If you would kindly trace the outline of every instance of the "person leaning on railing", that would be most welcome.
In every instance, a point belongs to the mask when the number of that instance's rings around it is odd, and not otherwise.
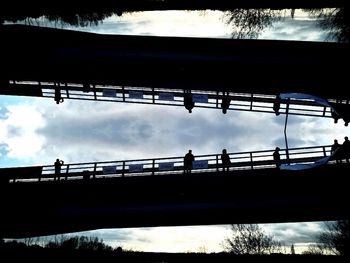
[[[223,149],[222,151],[221,158],[223,167],[223,171],[227,170],[228,171],[229,171],[229,167],[231,163],[231,161],[226,149]]]
[[[342,151],[341,154],[342,152],[342,157],[345,158],[347,163],[349,163],[350,151],[350,142],[347,136],[345,136],[344,139],[344,141],[341,147]]]
[[[55,181],[57,177],[58,180],[60,180],[61,168],[61,167],[64,163],[64,161],[62,160],[56,159],[55,164],[54,162],[55,172],[54,179]]]
[[[340,147],[341,145],[339,144],[337,138],[336,140],[335,138],[334,143],[331,147],[331,155],[333,155],[333,160],[336,160],[336,164],[337,163],[341,162],[339,158],[340,155],[339,150],[340,152]]]
[[[184,173],[191,173],[192,168],[192,164],[194,160],[194,155],[192,154],[192,150],[188,150],[190,151],[185,155],[184,160]]]

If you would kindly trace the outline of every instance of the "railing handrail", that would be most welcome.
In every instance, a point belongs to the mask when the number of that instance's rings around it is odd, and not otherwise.
[[[113,160],[107,161],[93,162],[73,163],[69,163],[70,166],[77,165],[86,165],[93,164],[98,163],[96,164],[118,163],[124,162],[128,163],[137,162],[142,162],[156,160],[163,161],[167,160],[182,159],[185,157],[183,156],[175,156],[171,157],[167,157],[151,158],[133,159]],[[254,158],[255,157],[265,157],[263,156],[255,156],[254,154],[259,153],[270,153],[274,151],[274,149],[270,150],[262,150],[254,151],[238,152],[234,152],[228,153],[230,157],[234,155],[241,155],[248,154],[252,153]],[[321,148],[323,152],[323,147],[327,148],[333,146],[331,145],[326,145],[324,146],[314,146],[294,148],[288,148],[289,152],[296,150],[301,150],[314,149]],[[195,158],[214,157],[217,155],[221,155],[221,153],[216,154],[196,155],[195,154]],[[36,167],[51,167],[54,165],[45,165],[41,166],[34,166]],[[308,152],[304,153],[290,153],[293,154],[299,154],[316,153],[314,152]],[[287,150],[281,147],[280,152],[284,152]],[[69,164],[65,164],[62,166],[64,166]]]
[[[94,162],[82,163],[75,163],[63,164],[61,167],[62,172],[59,176],[65,179],[78,176],[82,176],[84,172],[91,174],[94,176],[102,174],[107,176],[110,174],[103,174],[103,170],[106,166],[103,164],[109,164],[116,167],[115,172],[111,174],[121,174],[123,177],[126,174],[134,174],[135,172],[129,171],[130,165],[137,164],[142,164],[144,167],[140,173],[151,173],[153,175],[157,172],[161,171],[159,168],[162,163],[173,163],[173,170],[164,170],[163,172],[179,171],[184,169],[183,160],[184,162],[184,157],[176,157],[169,157],[146,159],[140,159],[113,161]],[[228,153],[232,164],[228,167],[237,167],[235,168],[250,166],[252,170],[263,165],[274,165],[275,163],[272,157],[272,152],[275,150],[258,150],[260,151],[248,152],[238,152]],[[304,154],[310,156],[301,158],[293,158],[289,160],[295,163],[313,161],[314,161],[326,155],[330,150],[331,145],[325,145],[323,146],[312,146],[306,147],[290,148],[289,152],[292,157]],[[208,165],[208,168],[198,170],[206,170],[215,169],[219,172],[219,168],[223,166],[221,159],[221,153],[200,155],[195,156],[196,161],[201,160],[207,161]],[[32,176],[19,178],[20,177],[13,177],[9,179],[39,179],[39,181],[44,178],[55,178],[55,169],[54,165],[45,165],[43,166],[39,166],[21,167],[24,168],[41,168],[42,170],[41,175]],[[280,152],[281,157],[285,156],[286,149],[281,149]],[[315,149],[315,151],[305,151],[305,150]],[[281,163],[283,163],[285,159],[281,158]],[[10,168],[0,168],[3,169],[12,169]]]

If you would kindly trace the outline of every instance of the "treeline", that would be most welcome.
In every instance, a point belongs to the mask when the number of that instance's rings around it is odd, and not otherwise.
[[[98,252],[106,251],[111,252],[113,251],[118,253],[122,251],[121,247],[114,248],[104,243],[103,240],[96,237],[78,236],[68,237],[63,235],[58,237],[54,237],[54,239],[47,242],[45,239],[35,238],[30,238],[24,239],[20,241],[14,240],[7,240],[9,241],[1,240],[0,243],[0,248],[5,249],[12,249],[35,248],[42,248],[53,249],[70,250],[93,251],[100,251]]]

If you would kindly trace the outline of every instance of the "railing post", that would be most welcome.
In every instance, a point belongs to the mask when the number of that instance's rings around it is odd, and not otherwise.
[[[251,169],[254,169],[253,160],[253,156],[251,151],[250,153],[250,157]]]
[[[152,177],[154,175],[155,171],[155,159],[153,159],[152,162]]]
[[[287,126],[289,111],[289,100],[288,98],[286,105],[286,115],[285,122],[284,133],[285,137],[286,151],[286,155],[287,163],[290,164],[289,155],[288,143],[286,131],[287,131]]]
[[[325,146],[322,146],[324,155],[325,158],[327,155],[326,151]]]
[[[94,165],[93,178],[94,180],[96,178],[97,164],[96,162]]]
[[[152,87],[152,103],[155,104],[155,96],[154,87]]]
[[[125,175],[125,161],[123,161],[122,170],[122,177],[126,176]]]
[[[65,179],[66,181],[68,179],[69,167],[69,163],[66,168],[66,172]]]
[[[253,94],[251,94],[250,108],[251,112],[253,108]]]
[[[219,93],[220,92],[216,91],[216,108],[219,108],[219,100],[218,102],[219,98]]]
[[[123,85],[122,87],[122,98],[124,103],[126,99],[125,96],[125,89]]]
[[[94,101],[95,100],[97,100],[97,96],[96,89],[95,85],[93,85]]]
[[[68,85],[66,81],[65,85],[67,98],[70,98],[69,93]]]
[[[219,171],[219,157],[217,153],[216,158],[216,169],[218,173]]]

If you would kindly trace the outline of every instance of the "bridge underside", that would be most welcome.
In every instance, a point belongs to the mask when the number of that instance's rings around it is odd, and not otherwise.
[[[349,59],[348,44],[311,42],[258,40],[213,39],[197,38],[105,35],[64,30],[13,25],[3,25],[0,30],[3,48],[0,52],[3,66],[1,77],[5,94],[11,94],[5,84],[10,80],[37,81],[52,81],[66,83],[80,83],[142,87],[240,92],[245,93],[276,94],[290,92],[306,93],[329,99],[329,98],[350,99],[350,92],[342,87],[347,80],[342,72]]]
[[[28,183],[18,183],[3,185],[1,191],[2,223],[0,227],[0,236],[10,238],[46,235],[105,228],[197,225],[238,223],[291,222],[333,220],[349,218],[349,207],[347,202],[349,195],[347,179],[349,164],[327,165],[321,168],[299,171],[281,171],[277,169],[262,169],[256,170],[183,175],[150,176],[70,181],[59,181]]]

